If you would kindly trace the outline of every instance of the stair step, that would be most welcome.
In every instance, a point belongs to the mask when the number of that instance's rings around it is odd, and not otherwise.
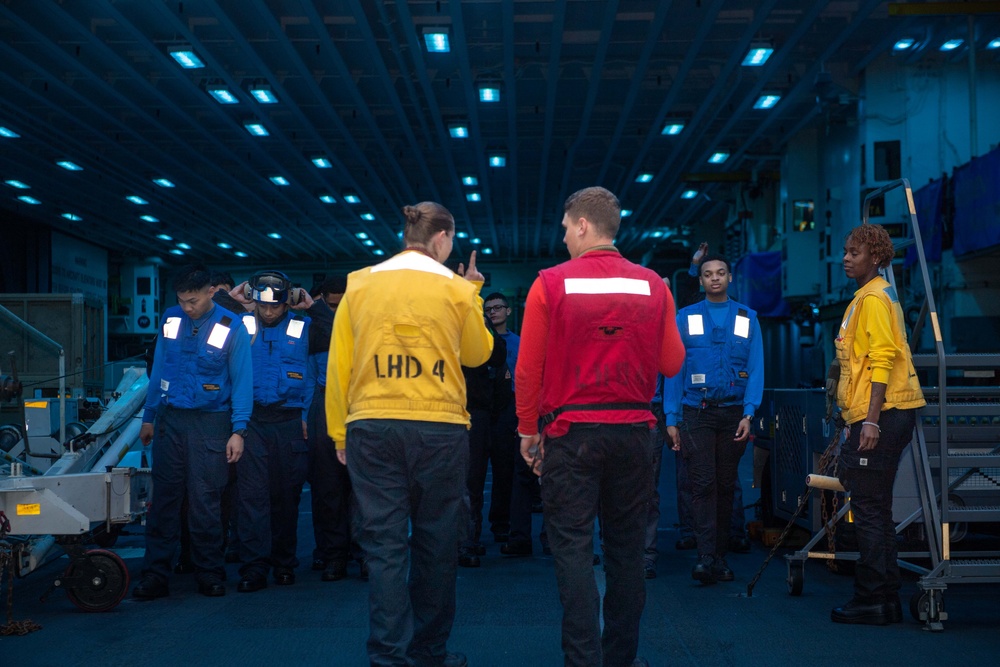
[[[996,558],[964,558],[962,559],[953,559],[949,561],[951,575],[970,576],[1000,577],[1000,559]]]
[[[947,510],[947,520],[950,522],[958,522],[962,521],[979,523],[984,522],[996,522],[1000,521],[1000,506],[995,506],[984,505],[980,506],[976,506],[954,507]]]

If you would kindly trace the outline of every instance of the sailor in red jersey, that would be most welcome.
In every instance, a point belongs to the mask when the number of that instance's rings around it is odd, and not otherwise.
[[[571,260],[541,272],[528,293],[516,377],[516,398],[522,456],[541,476],[546,528],[554,558],[563,612],[562,641],[566,666],[646,664],[636,657],[640,619],[645,601],[643,562],[646,505],[651,494],[655,418],[650,408],[659,372],[669,377],[677,373],[684,359],[672,297],[657,273],[624,259],[612,243],[620,224],[620,205],[614,194],[601,187],[588,187],[567,198],[562,224]],[[592,569],[594,520],[600,505],[607,579],[604,601],[604,637],[600,630],[601,603]]]

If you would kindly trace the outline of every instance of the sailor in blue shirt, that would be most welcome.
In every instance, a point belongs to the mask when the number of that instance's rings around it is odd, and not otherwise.
[[[166,310],[161,323],[139,437],[145,446],[151,443],[153,496],[146,522],[146,549],[141,580],[132,591],[135,598],[147,600],[169,595],[168,580],[180,532],[181,505],[187,493],[190,506],[191,557],[197,576],[199,593],[209,596],[224,596],[223,528],[220,511],[221,495],[228,479],[228,465],[241,459],[252,402],[253,383],[249,339],[237,315],[213,303],[210,272],[202,265],[190,265],[179,270],[173,282],[179,305]]]
[[[677,324],[687,353],[682,371],[666,381],[664,388],[664,412],[668,436],[674,449],[679,449],[687,465],[692,487],[692,515],[699,559],[692,572],[693,578],[704,583],[733,580],[734,576],[725,559],[730,533],[731,509],[739,462],[750,434],[752,418],[762,399],[763,387],[763,348],[760,329],[755,311],[728,298],[728,290],[732,277],[728,262],[720,256],[709,256],[702,261],[699,277],[706,299],[678,311]]]
[[[242,322],[250,336],[253,367],[253,408],[244,455],[237,467],[237,533],[239,537],[241,561],[239,592],[254,592],[267,586],[267,572],[273,565],[275,582],[281,586],[295,582],[298,504],[308,468],[307,421],[315,383],[309,375],[308,364],[311,319],[289,309],[308,309],[309,313],[328,322],[327,336],[332,326],[332,313],[325,304],[316,304],[305,290],[293,287],[287,276],[279,271],[265,271],[254,275],[249,282],[230,292],[238,300],[254,303],[254,311],[243,315]]]

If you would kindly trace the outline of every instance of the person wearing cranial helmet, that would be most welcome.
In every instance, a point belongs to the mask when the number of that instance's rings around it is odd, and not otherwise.
[[[251,338],[250,346],[254,372],[254,405],[246,439],[245,455],[237,469],[237,533],[240,545],[241,579],[237,587],[238,592],[253,592],[266,587],[268,573],[272,566],[275,584],[289,585],[295,582],[298,504],[308,467],[307,418],[315,383],[309,374],[308,357],[322,337],[310,336],[311,327],[324,327],[328,337],[333,317],[329,307],[315,302],[305,290],[294,286],[286,274],[279,271],[262,271],[234,289],[229,294],[242,303],[254,306],[253,310],[243,315],[243,323]]]

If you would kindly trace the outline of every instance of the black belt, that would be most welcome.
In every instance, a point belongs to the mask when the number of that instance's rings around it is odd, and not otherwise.
[[[651,404],[648,402],[620,402],[616,403],[582,404],[562,406],[545,415],[540,417],[540,422],[543,427],[553,422],[562,413],[568,411],[588,411],[611,410],[651,410]]]

